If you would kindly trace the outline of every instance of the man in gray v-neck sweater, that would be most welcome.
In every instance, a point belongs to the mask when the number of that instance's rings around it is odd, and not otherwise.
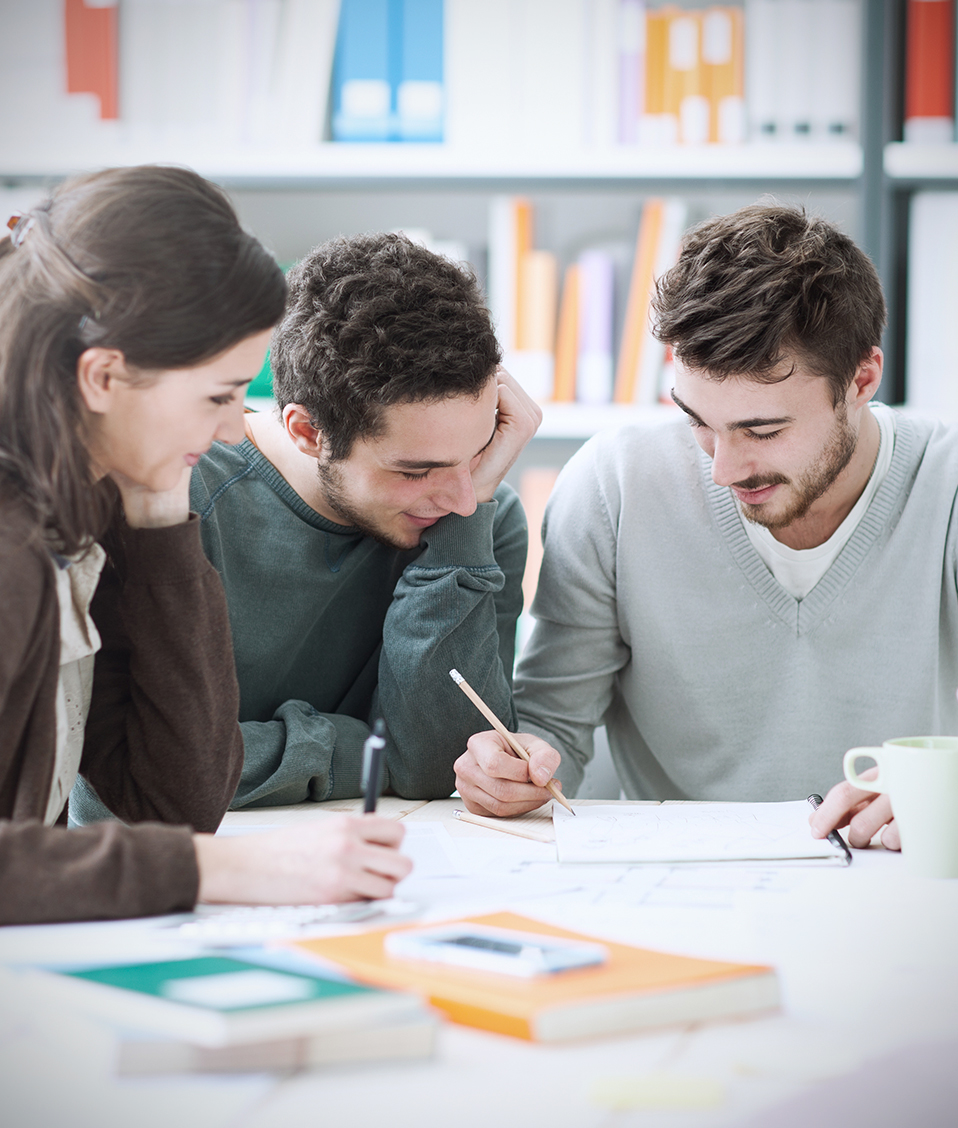
[[[958,732],[958,523],[958,436],[954,430],[868,406],[881,381],[884,304],[876,272],[864,254],[830,224],[790,208],[754,206],[701,224],[687,234],[678,264],[658,282],[655,333],[675,352],[673,399],[686,417],[619,429],[594,438],[566,465],[547,509],[534,634],[517,672],[516,709],[532,755],[529,776],[517,771],[494,733],[476,734],[457,764],[457,785],[471,810],[500,815],[519,813],[550,799],[541,784],[554,772],[573,794],[593,753],[593,731],[604,723],[622,787],[629,798],[760,801],[803,798],[837,783],[845,750],[901,735]],[[854,826],[853,845],[891,819],[883,798]]]

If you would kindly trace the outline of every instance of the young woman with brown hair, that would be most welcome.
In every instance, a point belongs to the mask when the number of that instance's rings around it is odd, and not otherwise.
[[[315,902],[386,895],[410,866],[396,851],[402,831],[384,819],[351,819],[250,839],[213,839],[240,774],[243,753],[226,607],[218,577],[204,557],[188,501],[189,470],[215,439],[232,443],[242,438],[243,390],[262,364],[270,330],[282,313],[286,289],[280,270],[261,245],[241,228],[224,193],[190,171],[142,166],[77,177],[14,225],[11,239],[0,240],[0,923],[134,916],[189,908],[197,900]],[[122,822],[68,830],[64,805],[79,770]]]

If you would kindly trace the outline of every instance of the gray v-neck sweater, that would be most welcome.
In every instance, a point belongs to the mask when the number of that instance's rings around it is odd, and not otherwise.
[[[566,466],[546,513],[544,559],[534,610],[538,623],[517,677],[516,698],[520,730],[538,732],[561,751],[565,790],[574,790],[592,753],[592,729],[605,722],[621,784],[630,798],[758,801],[803,798],[811,791],[823,792],[841,778],[841,758],[846,749],[904,735],[958,732],[958,595],[954,512],[958,482],[958,430],[899,416],[890,470],[853,535],[820,582],[800,601],[774,579],[748,539],[731,492],[711,482],[710,461],[698,448],[685,421],[626,427],[595,437]]]

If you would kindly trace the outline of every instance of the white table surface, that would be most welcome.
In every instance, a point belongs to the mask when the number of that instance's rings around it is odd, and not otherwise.
[[[111,1074],[111,1034],[74,1015],[36,1013],[0,984],[0,1122],[7,1128],[153,1128],[268,1128],[397,1126],[632,1128],[798,1127],[820,1121],[846,1128],[934,1128],[958,1121],[958,882],[910,878],[899,855],[876,849],[857,851],[851,868],[811,866],[633,867],[559,867],[550,846],[454,821],[452,800],[425,804],[386,798],[380,813],[404,820],[419,873],[399,892],[433,916],[506,908],[614,940],[701,956],[773,964],[781,977],[782,1009],[767,1016],[559,1046],[544,1046],[444,1024],[433,1059],[393,1064],[368,1063],[289,1075],[115,1079]],[[0,964],[167,954],[174,932],[162,920],[0,929]],[[232,813],[224,822],[233,834],[356,809],[357,801]]]

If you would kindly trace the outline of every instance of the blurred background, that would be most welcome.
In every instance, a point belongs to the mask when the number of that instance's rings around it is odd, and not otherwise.
[[[741,4],[661,4],[639,0],[0,0],[0,212],[25,211],[65,174],[110,165],[160,161],[185,164],[225,186],[245,224],[288,266],[329,236],[397,229],[473,269],[485,287],[509,368],[544,405],[544,425],[511,473],[529,515],[532,540],[525,595],[532,600],[541,552],[536,530],[558,470],[580,444],[604,426],[669,411],[670,358],[647,330],[652,280],[674,261],[683,231],[698,219],[761,199],[799,204],[836,222],[870,253],[883,279],[890,311],[882,399],[945,418],[958,418],[958,373],[949,328],[958,306],[958,144],[955,140],[955,0],[745,0]],[[251,405],[269,407],[269,362],[251,390]]]

